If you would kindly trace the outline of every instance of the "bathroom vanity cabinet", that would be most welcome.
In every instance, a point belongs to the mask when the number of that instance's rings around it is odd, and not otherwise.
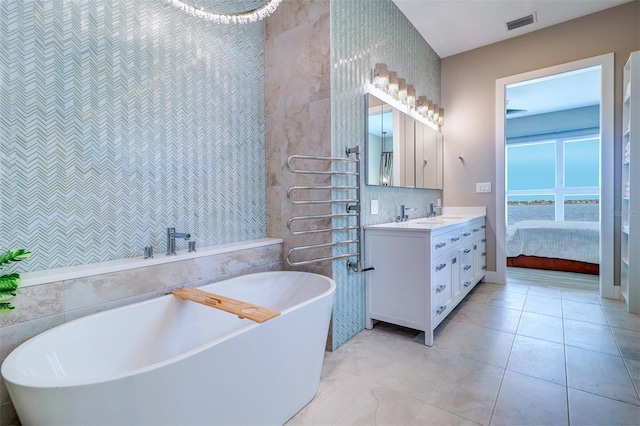
[[[366,287],[366,328],[372,328],[374,319],[425,331],[425,345],[433,345],[433,331],[483,277],[486,269],[485,230],[485,215],[461,215],[431,218],[417,219],[406,222],[375,225],[365,227],[365,264],[376,269],[367,272]]]

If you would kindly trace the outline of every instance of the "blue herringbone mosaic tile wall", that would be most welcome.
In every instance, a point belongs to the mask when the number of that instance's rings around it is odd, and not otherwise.
[[[343,156],[346,146],[364,145],[364,116],[364,95],[375,63],[383,62],[416,87],[416,92],[438,103],[440,99],[440,59],[391,0],[331,0],[331,15],[332,107],[332,152],[334,156]],[[347,271],[344,260],[334,261],[333,278],[338,284],[333,317],[333,350],[365,328],[365,295],[364,274]],[[388,222],[395,219],[400,204],[416,207],[415,217],[424,216],[430,203],[441,197],[441,191],[369,186],[364,186],[364,172],[361,178],[362,189],[361,194],[363,225]],[[371,198],[379,200],[381,212],[375,216],[368,215]],[[336,254],[343,253],[345,248],[336,249]],[[333,237],[343,239],[343,235]]]
[[[143,246],[152,244],[157,252],[165,251],[165,228],[170,226],[193,233],[200,246],[259,238],[266,236],[264,53],[264,23],[225,25],[209,23],[193,18],[159,0],[0,0],[0,251],[10,247],[24,247],[34,252],[27,270],[37,270],[89,263],[142,255]],[[207,0],[207,6],[224,10],[256,7],[258,0]]]

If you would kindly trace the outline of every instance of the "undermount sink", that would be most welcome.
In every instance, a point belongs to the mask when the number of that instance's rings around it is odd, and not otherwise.
[[[426,218],[416,221],[417,224],[431,224],[436,223],[451,222],[458,221],[462,219],[464,219],[464,217],[460,216],[435,216],[437,217]]]

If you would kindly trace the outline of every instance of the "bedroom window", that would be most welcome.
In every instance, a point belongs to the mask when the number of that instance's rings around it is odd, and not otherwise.
[[[573,137],[533,142],[510,144],[506,146],[507,169],[506,202],[507,224],[513,224],[524,220],[599,221],[599,195],[600,142],[598,137]]]

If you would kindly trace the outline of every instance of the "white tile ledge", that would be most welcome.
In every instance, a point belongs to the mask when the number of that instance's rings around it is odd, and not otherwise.
[[[22,273],[20,288],[73,279],[121,271],[186,260],[220,254],[280,244],[284,241],[279,238],[263,238],[254,240],[223,244],[200,248],[195,252],[190,253],[186,250],[179,250],[175,256],[168,256],[164,253],[155,253],[153,258],[144,260],[143,256],[97,263],[38,271]]]

